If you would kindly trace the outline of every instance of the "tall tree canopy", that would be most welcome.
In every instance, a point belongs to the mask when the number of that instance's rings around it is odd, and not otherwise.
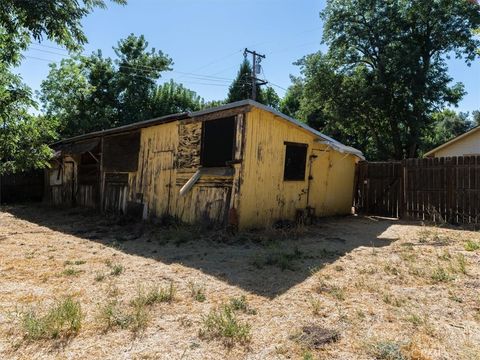
[[[96,7],[105,7],[105,2],[101,0],[65,0],[60,2],[55,0],[32,1],[2,0],[0,4],[0,175],[5,173],[22,171],[34,167],[45,167],[51,155],[50,151],[47,145],[55,135],[56,121],[48,117],[29,115],[29,109],[36,106],[32,98],[30,89],[24,84],[19,76],[12,73],[11,67],[19,64],[22,58],[21,51],[26,49],[31,41],[36,41],[40,42],[45,38],[64,46],[69,50],[79,50],[87,40],[82,30],[81,20]],[[111,0],[117,3],[124,4],[126,0]]]
[[[0,53],[1,60],[5,62],[18,62],[20,58],[20,51],[26,48],[30,41],[42,41],[45,37],[50,40],[71,50],[80,50],[82,45],[86,43],[87,39],[82,29],[81,20],[97,7],[102,8],[106,6],[105,0],[64,0],[60,2],[56,0],[26,1],[12,0],[1,0],[0,5],[0,44],[2,45]],[[119,4],[125,4],[127,0],[110,0]]]
[[[400,0],[330,0],[321,15],[325,22],[323,39],[330,46],[327,54],[318,53],[306,57],[299,62],[304,78],[304,91],[298,113],[312,125],[337,133],[339,138],[361,148],[371,158],[379,159],[413,157],[417,155],[426,132],[432,131],[435,119],[431,115],[447,105],[456,105],[464,94],[463,85],[452,83],[446,62],[448,55],[463,58],[468,64],[476,58],[480,42],[473,34],[473,29],[480,27],[480,7],[477,2],[466,0],[442,0],[422,1]]]
[[[153,108],[152,113],[159,116],[189,111],[196,111],[200,110],[206,106],[204,100],[193,91],[184,87],[182,84],[177,84],[173,80],[157,86],[153,94],[151,105]]]
[[[178,112],[199,110],[205,106],[204,101],[194,92],[172,81],[161,85],[156,85],[163,72],[170,70],[173,61],[160,51],[148,48],[148,43],[143,36],[136,37],[132,34],[127,39],[121,40],[115,48],[116,59],[104,58],[100,51],[88,57],[82,56],[62,60],[60,65],[52,64],[48,78],[42,82],[40,98],[47,116],[58,119],[60,126],[60,136],[67,137],[109,128]]]
[[[34,105],[29,88],[23,84],[18,76],[13,74],[4,66],[0,66],[0,175],[7,173],[22,171],[31,168],[42,167],[50,156],[50,150],[46,144],[54,138],[55,123],[44,120],[40,117],[33,116],[28,113],[29,107]]]
[[[461,112],[457,113],[450,109],[445,109],[445,110],[432,114],[433,124],[431,131],[425,133],[420,152],[424,153],[468,131],[472,129],[475,125],[475,114],[473,114],[473,120],[469,119],[469,114]]]
[[[248,99],[250,99],[252,94],[252,82],[251,78],[252,74],[252,68],[250,62],[245,58],[241,64],[236,77],[230,86],[229,91],[227,97],[227,102],[233,102]],[[257,86],[257,95],[260,90],[260,86]]]

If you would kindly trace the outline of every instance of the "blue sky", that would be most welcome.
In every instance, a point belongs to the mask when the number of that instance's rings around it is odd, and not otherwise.
[[[122,7],[109,2],[107,10],[98,9],[82,21],[89,40],[84,52],[88,54],[100,48],[106,56],[114,57],[112,46],[131,33],[138,35],[144,34],[151,47],[161,50],[174,59],[173,72],[164,73],[161,82],[172,78],[190,88],[207,100],[225,99],[229,84],[234,77],[243,58],[243,48],[248,47],[266,55],[266,59],[262,63],[266,80],[270,81],[279,95],[283,95],[290,82],[289,74],[298,75],[299,68],[291,64],[303,56],[321,49],[325,51],[325,46],[321,45],[322,23],[318,15],[325,5],[325,0],[173,0],[129,0],[128,5]],[[69,56],[55,44],[43,41],[42,45],[34,44],[25,53],[25,59],[17,71],[34,90],[39,90],[41,81],[48,75],[48,63]],[[463,82],[468,93],[461,102],[458,111],[470,111],[480,109],[480,59],[469,68],[461,60],[449,60],[450,73],[454,80]]]

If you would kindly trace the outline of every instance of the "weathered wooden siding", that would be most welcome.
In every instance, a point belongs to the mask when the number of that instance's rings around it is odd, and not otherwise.
[[[95,208],[98,203],[98,194],[97,185],[91,184],[78,184],[78,190],[76,195],[76,199],[77,205],[84,207]]]
[[[130,192],[130,200],[143,203],[146,208],[145,216],[149,217],[154,216],[161,216],[168,213],[169,192],[166,186],[170,183],[170,179],[174,182],[174,175],[171,170],[172,164],[166,163],[174,158],[172,154],[176,152],[178,141],[178,124],[175,122],[146,128],[141,130],[140,145],[140,150],[138,160],[138,170],[134,178]]]
[[[244,156],[242,165],[239,208],[239,223],[240,227],[266,226],[277,220],[284,219],[294,219],[297,209],[305,209],[307,205],[307,192],[308,184],[307,173],[304,181],[284,181],[285,141],[308,144],[307,159],[310,154],[313,143],[313,136],[300,129],[296,130],[291,124],[280,118],[275,119],[274,115],[258,109],[254,109],[246,115],[246,130]]]
[[[77,188],[76,186],[77,168],[75,159],[69,156],[63,158],[61,163],[54,163],[55,167],[47,170],[47,181],[49,182],[46,187],[45,200],[55,206],[71,206],[75,204],[75,196]]]
[[[215,223],[224,223],[229,208],[233,176],[203,176],[185,196],[180,196],[180,189],[200,167],[200,158],[201,122],[174,122],[142,129],[141,134],[138,172],[131,175],[129,194],[129,201],[143,203],[145,207],[144,217],[161,217],[165,215],[175,216],[183,221],[192,223],[203,221]]]
[[[317,212],[317,216],[326,216],[348,214],[352,213],[355,173],[355,166],[357,159],[355,156],[338,152],[333,150],[329,152],[328,176],[325,194],[325,198],[324,202],[320,208],[321,210]],[[323,169],[319,169],[320,173]]]
[[[351,213],[356,158],[352,155],[346,155],[315,141],[313,135],[280,118],[275,119],[274,115],[259,109],[254,109],[247,114],[245,150],[241,173],[241,178],[239,206],[239,227],[246,227],[267,226],[278,220],[288,219],[293,220],[297,210],[305,209],[309,206],[315,209],[315,216],[324,216]],[[306,172],[305,181],[284,181],[285,141],[308,144]],[[309,174],[312,178],[309,189]],[[316,154],[316,158],[310,156]]]

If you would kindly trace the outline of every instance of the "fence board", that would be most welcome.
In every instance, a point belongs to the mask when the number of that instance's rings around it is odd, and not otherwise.
[[[362,162],[358,163],[355,197],[355,206],[357,211],[373,215],[392,217],[405,217],[424,220],[443,221],[454,223],[473,223],[478,224],[480,220],[480,156],[415,159],[408,159],[401,162]]]

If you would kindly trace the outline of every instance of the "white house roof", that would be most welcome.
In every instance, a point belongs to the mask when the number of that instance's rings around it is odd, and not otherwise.
[[[435,148],[424,154],[424,157],[429,157],[427,156],[433,155],[438,151],[462,139],[474,133],[475,132],[480,130],[480,126],[478,126],[454,138]]]

